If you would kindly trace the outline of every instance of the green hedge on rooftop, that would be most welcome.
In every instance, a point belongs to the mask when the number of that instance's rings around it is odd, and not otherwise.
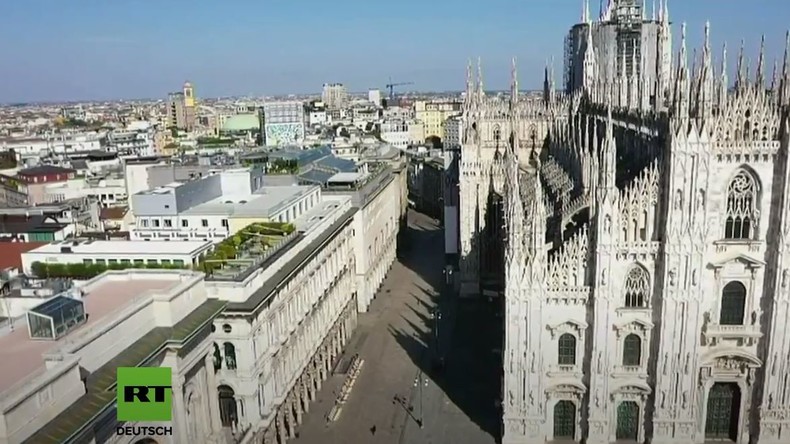
[[[34,275],[40,278],[65,278],[83,280],[92,278],[108,270],[145,269],[185,269],[190,268],[186,265],[166,264],[115,263],[107,265],[99,264],[93,264],[75,263],[67,264],[34,262],[31,267]]]

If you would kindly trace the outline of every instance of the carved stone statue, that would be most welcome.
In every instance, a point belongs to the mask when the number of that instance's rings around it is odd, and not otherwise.
[[[704,210],[705,206],[705,194],[704,190],[700,189],[698,190],[697,205],[697,209],[700,210]]]
[[[687,376],[690,372],[691,360],[691,354],[687,352],[685,360],[684,372]]]
[[[681,189],[677,189],[675,194],[674,205],[674,209],[676,210],[680,210],[682,206],[682,200],[683,198]]]
[[[689,397],[688,391],[684,391],[682,395],[682,407],[685,411],[687,409],[688,405],[688,395]]]
[[[675,268],[674,268],[669,271],[669,285],[671,286],[675,286],[676,282],[676,275],[677,273]]]
[[[604,221],[604,228],[606,233],[609,234],[611,233],[611,224],[612,224],[610,215],[606,215]]]
[[[660,398],[660,404],[661,408],[665,408],[666,404],[666,391],[661,391]]]
[[[790,272],[788,269],[784,269],[782,276],[782,279],[781,284],[782,288],[787,288],[788,286],[788,279]]]
[[[662,368],[663,366],[662,373],[665,375],[669,374],[668,373],[668,355],[666,352],[663,359],[663,363]]]

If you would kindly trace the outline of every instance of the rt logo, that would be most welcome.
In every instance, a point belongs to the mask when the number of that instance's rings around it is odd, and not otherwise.
[[[172,391],[171,387],[172,375],[172,369],[167,367],[118,367],[117,372],[117,420],[133,422],[137,421],[166,422],[171,420],[172,416],[171,406],[172,402]]]

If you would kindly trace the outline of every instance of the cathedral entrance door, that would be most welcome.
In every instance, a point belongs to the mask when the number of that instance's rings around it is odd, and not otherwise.
[[[740,390],[737,384],[733,383],[715,383],[708,394],[707,411],[705,431],[705,436],[707,440],[715,440],[729,442],[733,442],[737,441],[740,404]]]
[[[575,437],[576,415],[576,409],[573,402],[566,400],[562,400],[555,405],[553,419],[553,434],[555,440],[573,440]]]
[[[616,438],[619,440],[638,440],[638,435],[639,411],[639,407],[636,402],[630,401],[624,401],[619,404],[617,410],[617,421]]]

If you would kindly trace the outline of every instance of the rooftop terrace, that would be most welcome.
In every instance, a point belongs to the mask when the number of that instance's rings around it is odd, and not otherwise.
[[[92,430],[85,428],[103,412],[113,411],[115,399],[116,371],[117,367],[129,367],[144,366],[166,345],[170,344],[179,347],[179,356],[183,356],[182,351],[188,352],[191,345],[202,339],[201,331],[208,332],[208,324],[225,306],[224,302],[209,299],[172,327],[156,327],[136,342],[122,351],[107,363],[86,378],[86,394],[24,442],[34,444],[59,444],[67,442],[81,442],[90,440]]]
[[[287,224],[275,222],[254,223],[220,243],[212,254],[201,264],[207,275],[207,280],[224,281],[242,281],[252,274],[255,270],[268,266],[290,250],[300,244],[303,237],[325,218],[336,212],[343,203],[347,202],[347,198],[326,196],[311,209],[296,219],[293,224]]]
[[[87,318],[81,326],[75,328],[67,334],[55,340],[35,340],[30,338],[27,326],[18,320],[13,324],[14,330],[0,333],[0,357],[0,394],[34,374],[42,372],[45,368],[44,355],[55,351],[69,344],[69,339],[98,324],[143,293],[160,291],[165,292],[180,284],[180,280],[161,279],[135,279],[120,281],[104,281],[93,287],[83,296],[84,310]]]

